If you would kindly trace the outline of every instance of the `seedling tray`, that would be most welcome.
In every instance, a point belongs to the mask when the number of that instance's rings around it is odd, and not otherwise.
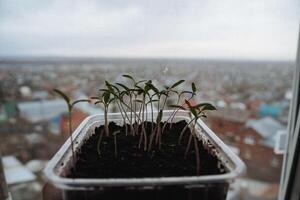
[[[220,163],[219,164],[224,166],[226,173],[215,175],[188,176],[172,177],[136,178],[67,178],[66,175],[70,169],[72,164],[71,159],[72,155],[70,138],[65,143],[49,162],[44,171],[47,180],[63,191],[64,195],[64,199],[100,199],[121,199],[119,198],[147,199],[226,199],[229,185],[239,176],[245,172],[245,165],[238,156],[231,151],[229,147],[222,142],[206,125],[200,118],[197,122],[196,132],[198,139],[202,141],[205,147],[210,150],[212,154],[216,155]],[[96,127],[104,124],[103,115],[94,115],[86,118],[73,133],[75,151],[78,151],[85,142],[94,132]],[[190,119],[188,112],[183,111],[179,111],[174,119],[176,121],[184,120],[189,121]],[[122,124],[122,118],[120,113],[109,113],[109,121],[113,121],[118,124]],[[172,111],[164,111],[163,122],[171,115]],[[148,117],[150,118],[150,112]]]

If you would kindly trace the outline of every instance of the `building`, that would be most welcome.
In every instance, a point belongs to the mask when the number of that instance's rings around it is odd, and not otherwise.
[[[74,131],[78,126],[88,115],[84,112],[82,110],[76,109],[72,111],[72,130]],[[69,135],[69,125],[68,127],[69,121],[68,114],[65,114],[61,116],[60,121],[60,131],[64,136],[68,137]]]
[[[20,117],[31,123],[37,123],[45,121],[48,121],[62,114],[68,112],[68,109],[65,101],[61,99],[56,99],[52,100],[43,100],[35,101],[21,102],[17,104],[20,113]]]
[[[278,181],[280,178],[281,168],[283,156],[275,153],[274,149],[275,149],[276,138],[279,131],[285,130],[285,127],[276,120],[270,117],[266,117],[256,120],[248,120],[243,131],[240,132],[240,140],[238,143],[238,147],[240,150],[240,155],[244,160],[248,167],[248,175],[253,178],[262,179],[266,181]]]
[[[249,177],[264,181],[273,182],[278,181],[280,178],[282,159],[282,155],[275,154],[275,143],[278,131],[285,130],[285,127],[276,120],[270,117],[266,117],[259,119],[250,119],[251,114],[246,111],[226,109],[221,109],[214,113],[209,116],[209,125],[214,132],[226,143],[238,149],[238,154],[245,162],[247,166],[247,173]]]
[[[0,104],[0,124],[3,123],[7,122],[11,119],[12,119],[16,118],[18,114],[17,107],[17,103],[14,101],[10,101],[6,102],[2,103],[4,104]]]

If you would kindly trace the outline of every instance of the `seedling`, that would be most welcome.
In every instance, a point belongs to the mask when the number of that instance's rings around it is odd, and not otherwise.
[[[177,107],[170,116],[167,120],[168,123],[169,119],[171,121],[170,130],[172,127],[172,123],[174,119],[174,118],[179,110],[183,107],[185,103],[182,103],[179,107],[178,105],[180,101],[182,96],[186,94],[190,94],[192,96],[187,100],[189,101],[195,97],[196,95],[197,89],[195,84],[194,81],[191,85],[191,87],[192,91],[183,91],[179,93],[177,93],[177,103],[176,107]]]
[[[98,100],[93,104],[97,105],[98,104],[102,104],[104,107],[104,122],[105,120],[104,128],[105,134],[108,138],[109,134],[108,119],[108,110],[110,103],[114,101],[115,100],[112,96],[110,91],[106,89],[102,89],[99,91],[103,91],[102,95],[100,95],[97,97],[91,97],[91,99]]]
[[[69,134],[71,142],[72,155],[73,165],[75,161],[75,155],[73,142],[72,131],[73,133],[72,126],[72,111],[75,105],[81,102],[90,102],[90,100],[86,99],[84,99],[76,100],[72,102],[68,96],[65,93],[58,89],[53,89],[53,91],[62,97],[65,101],[68,107],[68,120]]]
[[[193,106],[190,102],[196,95],[197,89],[194,82],[191,85],[191,91],[184,90],[180,92],[177,88],[186,81],[182,80],[177,81],[170,86],[161,90],[153,84],[151,80],[140,80],[142,81],[135,80],[131,75],[122,75],[130,81],[130,86],[120,83],[115,83],[115,84],[105,81],[105,88],[99,90],[101,93],[97,96],[90,98],[96,100],[94,104],[102,104],[104,108],[104,127],[101,131],[97,143],[97,153],[101,158],[101,144],[104,135],[107,137],[112,137],[114,142],[114,155],[116,159],[118,155],[117,135],[122,133],[121,130],[117,130],[110,134],[108,118],[108,112],[109,106],[114,102],[121,114],[125,128],[125,136],[139,137],[137,146],[142,149],[146,152],[151,154],[157,150],[161,152],[163,143],[162,136],[167,128],[167,123],[172,122],[168,128],[171,131],[173,120],[177,113],[180,109],[189,111],[191,119],[181,131],[178,138],[178,144],[180,144],[184,134],[186,133],[187,128],[191,127],[191,132],[188,138],[186,149],[184,157],[186,158],[193,140],[197,165],[196,169],[197,175],[200,170],[200,162],[198,142],[196,134],[196,124],[198,119],[202,117],[206,117],[205,111],[210,110],[217,110],[211,103],[201,103]],[[170,106],[175,108],[167,120],[163,121],[163,115],[168,99],[172,95],[176,95],[178,104]],[[82,101],[89,101],[87,100],[78,100],[70,103],[70,100],[64,93],[57,91],[65,100],[68,104],[69,112],[70,113],[74,105]],[[148,117],[148,105],[150,105],[151,123],[151,129],[145,127]],[[155,104],[158,111],[159,111],[155,120],[154,118],[154,108]],[[182,99],[187,94],[191,95],[181,103]],[[127,122],[130,124],[130,131],[128,131]]]
[[[194,106],[191,105],[188,100],[185,100],[185,103],[188,107],[188,109],[192,117],[192,119],[188,123],[183,129],[180,134],[178,143],[180,144],[180,142],[182,138],[183,135],[190,124],[193,123],[192,130],[191,128],[191,133],[189,136],[188,142],[185,153],[185,157],[186,157],[190,148],[191,143],[192,139],[194,140],[195,156],[197,165],[196,170],[197,174],[199,174],[200,168],[200,156],[199,152],[198,141],[195,130],[196,128],[197,120],[202,117],[207,117],[205,113],[205,111],[210,110],[216,110],[216,109],[212,104],[208,103],[201,103]],[[180,106],[177,107],[180,109],[186,110],[184,107]]]

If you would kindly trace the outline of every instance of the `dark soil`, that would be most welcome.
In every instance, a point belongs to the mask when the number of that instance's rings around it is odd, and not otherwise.
[[[161,151],[155,144],[150,152],[145,152],[142,147],[138,149],[139,140],[139,136],[133,136],[125,135],[125,127],[120,127],[113,123],[109,123],[110,134],[109,138],[103,135],[100,148],[101,150],[101,156],[97,152],[97,144],[103,126],[96,128],[95,133],[86,141],[77,154],[78,159],[75,166],[67,176],[71,178],[122,178],[145,177],[159,177],[182,176],[191,176],[196,175],[196,162],[193,141],[186,159],[184,156],[190,132],[189,128],[185,133],[183,139],[180,145],[178,143],[178,138],[181,131],[186,124],[185,120],[172,124],[172,129],[167,129],[162,135]],[[222,166],[217,165],[219,162],[216,156],[210,153],[209,149],[205,148],[201,140],[198,143],[200,154],[200,171],[198,175],[204,175],[221,174],[225,172]],[[117,135],[117,157],[115,157],[115,150],[114,138],[111,134],[117,130],[122,130]],[[145,122],[147,135],[150,136],[151,122]]]

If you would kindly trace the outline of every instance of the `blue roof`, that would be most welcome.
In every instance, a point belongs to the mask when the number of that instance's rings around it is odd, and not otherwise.
[[[282,113],[283,109],[283,107],[279,105],[273,104],[275,105],[263,104],[259,106],[258,112],[259,116],[268,116],[277,117]]]
[[[66,104],[64,100],[60,99],[57,99],[53,100],[48,100],[36,101],[24,102],[18,103],[18,108],[22,117],[29,121],[33,123],[44,121],[48,121],[62,114],[63,113],[67,113],[68,109]]]
[[[262,143],[266,145],[266,146],[273,147],[275,146],[277,132],[285,129],[287,128],[274,119],[270,117],[264,117],[264,118],[257,120],[248,120],[246,124],[246,126],[251,128],[255,130],[258,134],[262,136],[263,140],[262,139]]]

